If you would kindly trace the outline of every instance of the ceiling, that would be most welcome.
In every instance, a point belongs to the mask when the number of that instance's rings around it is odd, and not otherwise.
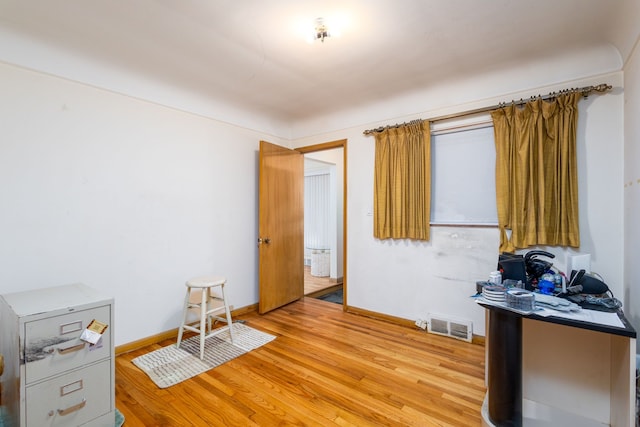
[[[284,122],[293,122],[335,111],[351,109],[437,84],[444,79],[464,78],[474,73],[484,73],[525,61],[533,61],[595,46],[615,47],[620,57],[619,70],[631,52],[640,32],[636,19],[640,14],[637,0],[481,0],[171,0],[0,0],[0,31],[49,48],[46,61],[59,67],[52,74],[72,73],[79,63],[68,59],[77,58],[122,76],[139,76],[160,86],[177,88],[236,109],[266,116]],[[322,42],[308,43],[306,39],[317,17],[342,24],[340,37],[332,37]],[[9,54],[6,43],[0,50],[0,61],[27,62],[25,49]],[[98,86],[108,86],[108,81],[88,81]]]

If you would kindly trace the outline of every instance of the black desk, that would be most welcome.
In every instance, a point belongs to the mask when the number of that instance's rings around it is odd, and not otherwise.
[[[492,426],[522,426],[525,419],[523,415],[523,338],[527,336],[545,346],[544,351],[537,349],[536,342],[527,342],[526,349],[537,356],[524,355],[532,371],[529,376],[533,385],[526,400],[530,405],[538,405],[536,395],[547,387],[549,392],[558,387],[557,376],[565,383],[577,382],[571,393],[577,396],[556,397],[562,413],[577,413],[582,421],[584,416],[598,425],[603,422],[615,426],[633,426],[635,409],[635,346],[636,332],[622,313],[617,313],[624,326],[620,328],[606,325],[558,317],[542,317],[534,314],[523,315],[505,308],[479,302],[487,311],[487,391],[486,408],[488,413],[483,425]],[[608,355],[610,359],[597,361],[609,375],[598,382],[583,379],[584,372],[563,374],[556,365],[565,363],[569,371],[572,366],[590,366],[588,358],[592,355],[584,353],[592,353],[600,359]],[[572,361],[554,359],[554,353],[560,355],[571,354],[572,348],[589,348],[592,341],[594,351],[583,351],[571,355]],[[548,365],[551,371],[547,385],[544,370]],[[549,356],[549,362],[539,361],[547,352]],[[546,413],[549,406],[552,402],[547,401],[544,405]],[[610,384],[609,390],[602,390],[605,383]],[[583,409],[587,405],[595,409],[591,411]],[[585,389],[584,395],[575,390]]]

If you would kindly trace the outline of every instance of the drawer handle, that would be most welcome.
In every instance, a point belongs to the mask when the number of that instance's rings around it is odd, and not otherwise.
[[[86,399],[83,399],[81,402],[75,405],[65,409],[58,409],[57,411],[59,415],[64,416],[79,410],[83,408],[86,404]]]
[[[82,350],[85,346],[85,343],[83,343],[67,348],[64,349],[58,348],[58,353],[61,354],[66,354]]]

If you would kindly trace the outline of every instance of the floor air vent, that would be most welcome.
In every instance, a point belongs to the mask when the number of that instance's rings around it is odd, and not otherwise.
[[[458,339],[470,342],[472,341],[472,322],[467,320],[460,320],[437,315],[429,315],[427,325],[428,332]]]

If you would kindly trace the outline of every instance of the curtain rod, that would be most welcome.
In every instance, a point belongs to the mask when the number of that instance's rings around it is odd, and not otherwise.
[[[590,93],[595,92],[603,93],[612,89],[612,86],[605,83],[603,84],[561,90],[558,92],[552,92],[544,96],[539,95],[530,97],[529,100],[541,99],[544,100],[550,99],[566,93],[580,92],[584,98],[588,97]],[[427,120],[431,123],[444,120],[472,115],[495,110],[511,104],[516,105],[523,105],[529,101],[521,99],[518,101],[504,102],[494,105],[447,115],[439,116]],[[377,128],[363,131],[363,135],[368,135],[381,132],[388,129],[396,128],[407,125],[409,123],[405,122],[404,123],[379,127]]]

